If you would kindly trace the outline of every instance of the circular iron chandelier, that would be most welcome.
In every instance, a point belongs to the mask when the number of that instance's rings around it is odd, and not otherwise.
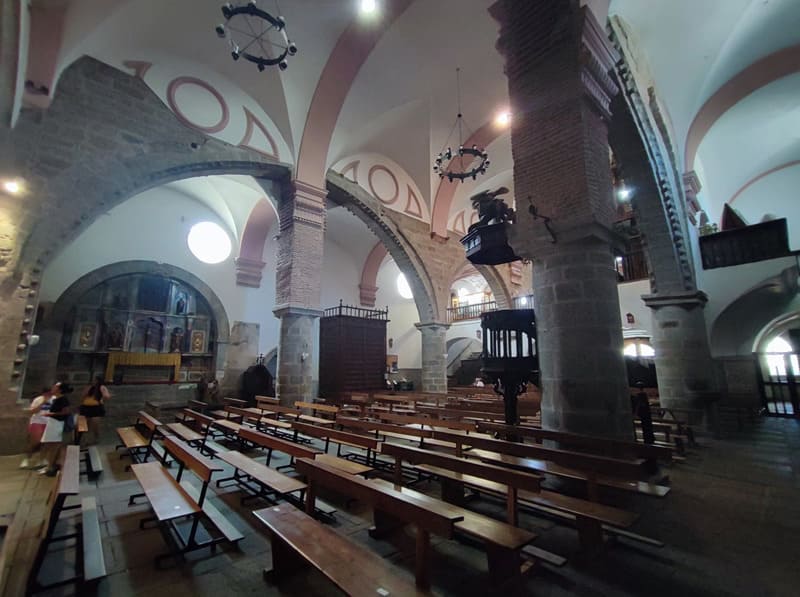
[[[282,16],[275,17],[256,6],[256,0],[251,0],[245,4],[237,6],[229,2],[222,5],[221,9],[225,22],[217,25],[215,29],[218,36],[229,41],[232,59],[236,61],[242,58],[255,64],[262,73],[267,66],[277,65],[282,71],[288,68],[287,57],[296,55],[298,48],[288,37],[286,31],[286,22]]]
[[[464,130],[465,124],[461,108],[460,89],[460,68],[456,68],[457,86],[457,101],[458,111],[456,120],[445,142],[446,148],[439,152],[434,162],[433,171],[439,175],[440,179],[446,178],[451,182],[458,179],[462,182],[469,178],[476,180],[478,175],[485,173],[490,164],[488,153],[484,148],[480,148],[474,144],[470,147],[465,147],[463,143]],[[458,131],[458,149],[454,151],[449,144],[457,127]]]

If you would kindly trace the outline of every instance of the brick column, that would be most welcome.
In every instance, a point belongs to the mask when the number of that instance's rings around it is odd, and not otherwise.
[[[447,358],[446,335],[449,324],[437,322],[427,322],[425,323],[416,323],[415,327],[421,332],[422,349],[421,353],[422,367],[422,392],[447,393]]]
[[[633,433],[627,379],[624,365],[617,290],[610,241],[614,213],[607,133],[610,100],[618,91],[609,73],[617,57],[590,11],[579,7],[577,2],[562,0],[499,0],[489,11],[502,24],[497,48],[505,55],[512,114],[512,147],[518,222],[508,227],[509,241],[518,255],[534,261],[533,282],[536,305],[542,393],[542,421],[545,428],[630,439]],[[540,221],[528,214],[530,206],[552,219],[555,241]]]
[[[273,312],[281,320],[278,348],[276,391],[282,405],[292,405],[296,400],[310,401],[314,396],[314,380],[318,375],[318,364],[314,358],[315,348],[318,344],[318,330],[313,321],[320,316],[321,270],[322,265],[325,221],[325,199],[328,191],[294,180],[291,187],[279,203],[280,235],[279,239],[276,278],[276,306]]]

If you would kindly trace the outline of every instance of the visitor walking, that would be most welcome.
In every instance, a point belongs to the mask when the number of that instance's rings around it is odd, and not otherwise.
[[[85,392],[80,403],[79,413],[86,418],[88,427],[87,438],[87,445],[94,445],[98,443],[102,420],[106,413],[105,408],[105,402],[111,398],[111,394],[105,384],[102,376],[97,375],[94,382]]]
[[[34,455],[41,449],[41,439],[47,424],[48,418],[44,415],[50,409],[50,401],[56,396],[58,384],[54,384],[52,387],[44,389],[42,393],[33,399],[28,409],[31,413],[28,426],[28,443],[25,457],[20,465],[21,469],[32,468],[34,469],[46,466],[47,462],[43,458],[39,458],[38,462],[34,462]]]

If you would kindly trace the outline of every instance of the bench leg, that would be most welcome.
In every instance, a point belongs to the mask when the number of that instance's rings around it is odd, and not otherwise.
[[[370,528],[368,532],[371,538],[380,539],[386,536],[396,529],[404,526],[404,522],[383,510],[374,509],[373,516],[374,526]]]
[[[266,581],[271,582],[277,582],[301,570],[305,567],[305,561],[289,546],[285,542],[275,535],[271,533],[272,569],[263,569],[263,576]]]
[[[485,546],[488,562],[489,574],[492,585],[496,589],[503,585],[504,590],[519,586],[521,579],[521,559],[518,551],[487,544]]]
[[[423,590],[428,590],[430,587],[429,561],[430,557],[430,533],[418,527],[416,533],[416,546],[415,577],[416,585]]]
[[[465,502],[465,491],[463,482],[460,482],[445,478],[440,480],[441,484],[441,496],[443,501],[456,505],[463,506]]]
[[[596,520],[577,515],[576,522],[576,527],[578,531],[581,547],[585,554],[590,557],[595,555],[601,552],[603,547],[603,536],[602,525]]]

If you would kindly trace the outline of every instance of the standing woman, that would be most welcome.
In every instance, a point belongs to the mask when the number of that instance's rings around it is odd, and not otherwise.
[[[105,415],[105,402],[112,397],[108,389],[104,384],[103,376],[96,376],[94,384],[89,387],[82,398],[79,411],[87,419],[88,433],[92,439],[88,441],[88,445],[93,445],[98,443],[99,438],[100,426]]]

